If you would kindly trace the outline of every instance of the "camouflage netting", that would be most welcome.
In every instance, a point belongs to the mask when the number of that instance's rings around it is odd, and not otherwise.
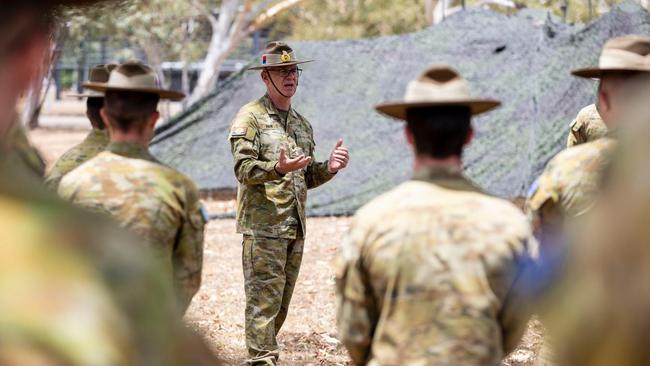
[[[426,65],[435,62],[446,62],[456,67],[469,81],[475,95],[498,98],[504,102],[501,108],[475,120],[476,138],[465,154],[466,173],[489,192],[506,197],[522,196],[549,158],[562,147],[571,120],[582,107],[593,102],[596,83],[571,76],[570,70],[582,66],[596,64],[601,45],[610,37],[629,33],[650,34],[650,13],[634,3],[626,2],[586,27],[565,25],[532,11],[525,11],[513,16],[507,16],[484,10],[470,10],[452,15],[443,24],[412,34],[371,39],[321,42],[301,42],[292,45],[299,57],[312,58],[319,61],[307,65],[293,106],[309,119],[314,127],[318,160],[324,160],[338,137],[343,137],[351,152],[351,165],[327,185],[310,191],[309,215],[350,214],[367,201],[409,178],[412,158],[405,144],[401,125],[377,114],[372,107],[378,102],[401,98],[407,82],[417,76]],[[188,174],[205,190],[235,189],[236,185],[227,135],[230,121],[241,106],[264,93],[258,72],[243,72],[220,84],[217,91],[159,129],[152,143],[152,150],[161,160]]]

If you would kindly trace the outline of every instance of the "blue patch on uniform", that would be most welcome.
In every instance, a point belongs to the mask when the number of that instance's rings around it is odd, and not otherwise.
[[[528,190],[527,193],[527,198],[529,198],[530,199],[535,193],[539,187],[539,179],[536,179],[531,185]]]
[[[200,212],[203,219],[206,222],[210,221],[210,217],[211,218],[209,213],[205,207],[206,206],[201,205]]]

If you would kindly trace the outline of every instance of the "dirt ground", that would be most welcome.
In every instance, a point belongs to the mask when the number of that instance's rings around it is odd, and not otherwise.
[[[281,365],[351,365],[345,351],[337,340],[335,323],[336,309],[332,263],[336,249],[350,224],[350,218],[309,218],[307,224],[307,237],[302,267],[287,320],[279,336],[281,347]],[[202,333],[228,365],[242,365],[246,356],[243,329],[245,299],[243,289],[243,278],[241,260],[241,236],[235,233],[235,222],[231,219],[210,221],[206,233],[203,281],[201,289],[193,300],[186,317],[188,323]],[[30,137],[50,165],[66,150],[83,139],[87,130],[51,129],[31,130]],[[541,342],[539,323],[532,322],[521,346],[504,361],[505,366],[528,366],[534,364]],[[234,209],[234,202],[206,202],[210,213],[219,213]]]

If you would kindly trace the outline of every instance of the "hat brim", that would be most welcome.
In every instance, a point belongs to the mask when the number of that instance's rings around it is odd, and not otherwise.
[[[628,68],[601,68],[593,67],[591,68],[583,68],[571,71],[571,74],[578,77],[592,79],[600,79],[604,74],[609,73],[621,73],[644,72],[650,72],[650,69]]]
[[[84,88],[101,92],[113,91],[135,92],[156,94],[162,99],[168,99],[173,101],[177,101],[181,100],[185,97],[184,93],[176,91],[163,89],[151,88],[121,87],[123,86],[117,87],[104,83],[96,83],[90,82],[82,84]]]
[[[274,67],[281,67],[290,66],[307,63],[313,62],[316,60],[297,60],[295,61],[287,62],[274,64],[260,65],[250,67],[246,70],[261,70]]]
[[[68,94],[63,97],[67,98],[103,98],[104,94],[100,92],[93,91],[92,93]]]
[[[487,112],[501,105],[501,102],[494,100],[486,100],[469,99],[465,100],[440,101],[436,102],[395,102],[383,103],[376,106],[376,110],[388,116],[401,120],[406,120],[407,112],[408,109],[417,108],[436,107],[453,106],[465,106],[470,108],[471,115],[476,115]]]

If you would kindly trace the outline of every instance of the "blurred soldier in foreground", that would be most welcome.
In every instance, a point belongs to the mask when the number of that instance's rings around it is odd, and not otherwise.
[[[527,210],[535,228],[535,232],[540,238],[542,251],[556,251],[562,240],[563,226],[565,219],[580,216],[590,209],[599,190],[602,174],[616,145],[611,131],[608,136],[561,151],[547,165],[544,171],[531,188],[527,203]],[[598,67],[576,70],[572,74],[586,78],[596,78],[600,80],[598,91],[598,110],[604,122],[609,129],[617,127],[623,110],[623,102],[630,97],[628,85],[650,72],[650,66],[637,61],[650,54],[650,38],[632,35],[610,39],[603,47]]]
[[[21,125],[16,116],[16,120],[11,127],[7,135],[7,141],[10,141],[10,146],[7,152],[12,154],[11,158],[14,159],[15,164],[22,164],[40,180],[45,176],[46,164],[43,158],[38,151],[29,141],[23,126]]]
[[[530,228],[524,215],[510,202],[484,194],[462,174],[462,151],[472,138],[471,117],[499,106],[498,101],[470,98],[466,83],[456,71],[445,65],[433,65],[408,85],[404,101],[381,104],[376,110],[407,122],[405,130],[407,140],[415,151],[414,179],[375,199],[358,211],[341,249],[337,263],[338,324],[339,336],[356,365],[497,365],[518,344],[529,319],[529,307],[519,292],[520,274],[532,262],[530,252],[534,244]]]
[[[312,128],[308,120],[292,108],[291,101],[297,89],[301,70],[296,66],[309,61],[298,60],[289,46],[282,42],[269,42],[262,56],[260,65],[250,69],[261,70],[261,77],[266,86],[267,92],[263,97],[242,107],[232,123],[229,138],[235,163],[235,174],[239,184],[238,190],[237,231],[243,234],[243,265],[245,281],[246,303],[245,318],[246,342],[252,364],[275,365],[279,356],[279,350],[276,337],[286,317],[302,259],[305,230],[305,208],[308,189],[314,188],[328,181],[348,164],[348,150],[342,146],[342,139],[337,143],[327,162],[314,162],[315,145]]]
[[[104,104],[104,94],[94,91],[90,91],[84,94],[76,95],[79,97],[87,97],[86,104],[87,108],[86,113],[92,127],[91,131],[81,143],[73,147],[64,153],[55,163],[48,173],[45,181],[48,188],[56,192],[60,181],[65,175],[83,163],[104,150],[108,144],[109,138],[103,121],[100,115],[100,111]],[[118,65],[112,64],[102,65],[96,65],[90,72],[90,82],[98,82],[102,83],[108,81],[109,73]]]
[[[600,116],[600,115],[595,104],[592,104],[581,109],[576,117],[571,124],[566,146],[570,147],[592,141],[600,138],[606,136],[607,132],[607,127]]]
[[[61,6],[91,4],[97,1],[65,0],[4,0],[0,13],[0,110],[0,239],[0,364],[14,366],[49,365],[95,366],[114,365],[206,365],[216,363],[200,340],[182,330],[174,310],[173,296],[165,284],[157,261],[150,260],[150,255],[136,247],[131,238],[117,232],[87,213],[78,211],[44,191],[32,172],[12,159],[13,136],[9,134],[16,117],[15,109],[18,98],[38,75],[38,70],[48,47],[55,11]]]
[[[632,106],[625,100],[626,116],[620,121],[626,125],[619,133],[621,142],[615,155],[603,194],[582,225],[575,228],[576,240],[572,240],[566,267],[566,273],[556,290],[547,302],[544,321],[555,342],[557,365],[605,366],[609,365],[632,366],[650,365],[650,349],[647,344],[650,333],[650,241],[650,166],[649,162],[650,152],[650,82],[647,81],[634,92]],[[638,64],[646,64],[650,69],[650,58],[646,58]]]
[[[527,203],[527,211],[534,227],[535,234],[539,240],[543,271],[538,276],[541,293],[555,285],[557,277],[563,267],[566,268],[565,255],[567,250],[575,250],[564,245],[568,238],[568,228],[592,209],[601,190],[605,171],[608,167],[613,153],[617,146],[613,128],[619,128],[626,109],[625,102],[633,96],[638,84],[646,82],[650,71],[650,63],[642,62],[650,53],[650,38],[633,35],[614,38],[605,43],[600,58],[598,67],[575,70],[574,75],[581,77],[600,80],[598,91],[598,110],[609,131],[604,137],[563,150],[550,161],[542,174],[533,185]],[[537,364],[542,365],[555,363],[553,354],[557,344],[553,339],[546,339]],[[583,248],[586,252],[591,249]]]
[[[204,217],[197,187],[192,180],[176,170],[157,163],[148,150],[148,145],[159,117],[157,106],[160,98],[178,100],[184,97],[182,93],[161,89],[154,71],[143,63],[129,62],[115,68],[106,83],[91,82],[83,85],[87,88],[105,93],[105,101],[101,113],[110,133],[110,142],[106,149],[65,176],[60,183],[58,192],[62,197],[90,210],[111,215],[124,227],[136,233],[149,244],[162,260],[176,291],[180,310],[184,312],[200,286],[203,254]]]

